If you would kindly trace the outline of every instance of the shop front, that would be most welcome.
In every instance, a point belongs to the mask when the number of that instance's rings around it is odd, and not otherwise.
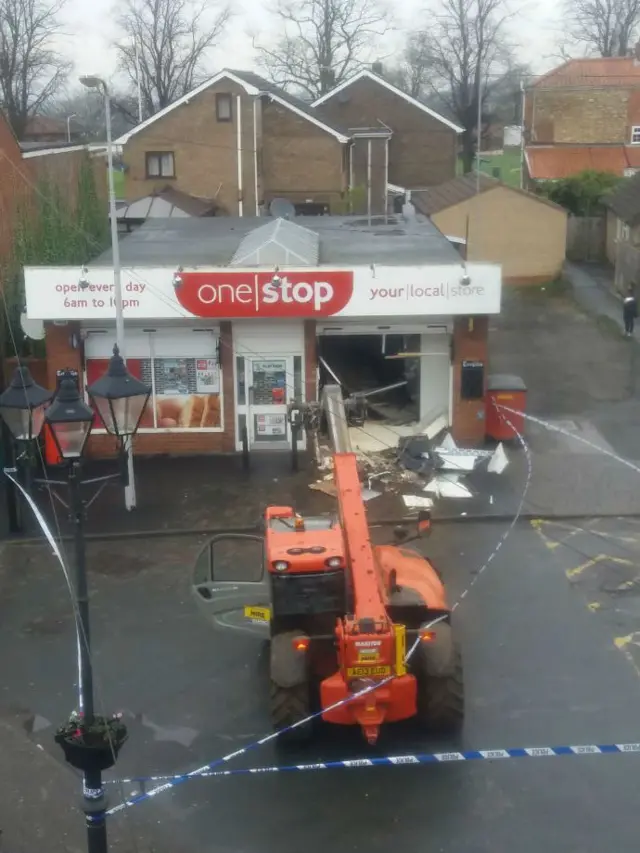
[[[125,328],[125,355],[130,371],[151,386],[152,394],[136,440],[136,453],[215,453],[240,451],[245,433],[252,451],[290,449],[291,435],[286,415],[288,402],[314,399],[322,383],[337,379],[351,392],[395,384],[400,390],[376,401],[377,416],[421,424],[442,413],[459,438],[475,441],[483,434],[484,382],[487,353],[487,315],[500,312],[500,267],[470,263],[466,269],[453,265],[295,269],[269,269],[136,267],[122,271]],[[78,267],[25,268],[27,316],[45,322],[48,372],[53,386],[57,370],[77,369],[85,385],[103,372],[115,341],[114,271],[107,267],[91,267],[81,282]],[[95,429],[90,451],[101,456],[111,451],[108,436]],[[464,378],[471,362],[480,366],[480,383],[471,388]]]

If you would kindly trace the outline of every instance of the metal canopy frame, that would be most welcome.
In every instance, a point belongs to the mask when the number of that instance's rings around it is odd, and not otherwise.
[[[244,237],[231,259],[230,266],[277,266],[295,265],[314,266],[318,264],[320,252],[320,237],[318,233],[287,220],[279,218],[253,230]]]

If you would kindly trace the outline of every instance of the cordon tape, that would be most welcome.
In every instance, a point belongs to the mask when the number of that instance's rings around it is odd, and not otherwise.
[[[258,767],[239,769],[211,771],[205,771],[198,774],[198,778],[207,778],[282,772],[301,772],[340,768],[351,769],[364,767],[451,763],[484,760],[490,761],[507,759],[549,757],[624,754],[640,752],[640,743],[565,745],[540,747],[526,747],[505,749],[476,750],[461,752],[424,753],[329,761],[308,764]],[[164,781],[173,782],[190,778],[188,775],[134,777],[108,781],[107,784],[135,784]],[[128,802],[140,801],[146,795],[142,793]]]
[[[106,815],[111,815],[152,798],[193,778],[214,775],[233,775],[237,771],[220,771],[214,772],[216,768],[281,736],[287,732],[304,725],[328,711],[350,703],[360,696],[376,690],[394,678],[390,676],[382,681],[307,717],[288,727],[278,730],[234,752],[187,773],[173,777],[155,777],[156,781],[168,780],[151,790],[139,793],[106,811]],[[532,477],[532,458],[525,439],[507,418],[503,416],[508,425],[512,428],[524,450],[527,462],[527,476],[517,509],[512,520],[500,538],[496,546],[451,608],[454,612],[489,566],[498,553],[517,523],[522,512]],[[442,760],[434,753],[429,755],[393,758],[361,759],[289,767],[246,770],[237,773],[250,773],[305,770],[358,766],[369,766],[417,763],[436,763]],[[483,757],[482,753],[443,753],[440,755],[463,756],[452,760],[468,760]],[[409,660],[420,642],[419,637],[409,650],[405,658],[405,663]],[[447,616],[441,616],[425,626],[425,630],[443,620]],[[496,750],[496,757],[507,757],[502,755],[506,750]],[[153,781],[153,777],[149,777],[146,781]],[[509,757],[520,757],[515,755]]]

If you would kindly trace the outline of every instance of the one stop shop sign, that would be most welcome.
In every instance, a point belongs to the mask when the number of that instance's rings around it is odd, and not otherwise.
[[[329,317],[341,311],[350,301],[353,291],[353,271],[333,271],[324,269],[312,271],[274,273],[220,272],[180,272],[180,282],[176,289],[177,299],[184,308],[195,316],[211,318],[240,317]]]

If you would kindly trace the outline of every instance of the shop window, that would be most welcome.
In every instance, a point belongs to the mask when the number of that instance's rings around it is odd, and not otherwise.
[[[152,394],[140,421],[140,430],[171,429],[180,431],[194,429],[219,431],[223,429],[222,400],[222,374],[216,358],[205,358],[155,357],[146,359],[127,359],[127,366],[133,375],[152,387]],[[108,367],[108,359],[88,359],[86,365],[86,381],[88,386],[102,375]],[[97,417],[94,428],[104,427]]]
[[[232,98],[231,94],[225,93],[216,93],[216,118],[218,122],[228,122],[232,121]]]
[[[175,160],[173,152],[146,152],[146,178],[175,178]]]

